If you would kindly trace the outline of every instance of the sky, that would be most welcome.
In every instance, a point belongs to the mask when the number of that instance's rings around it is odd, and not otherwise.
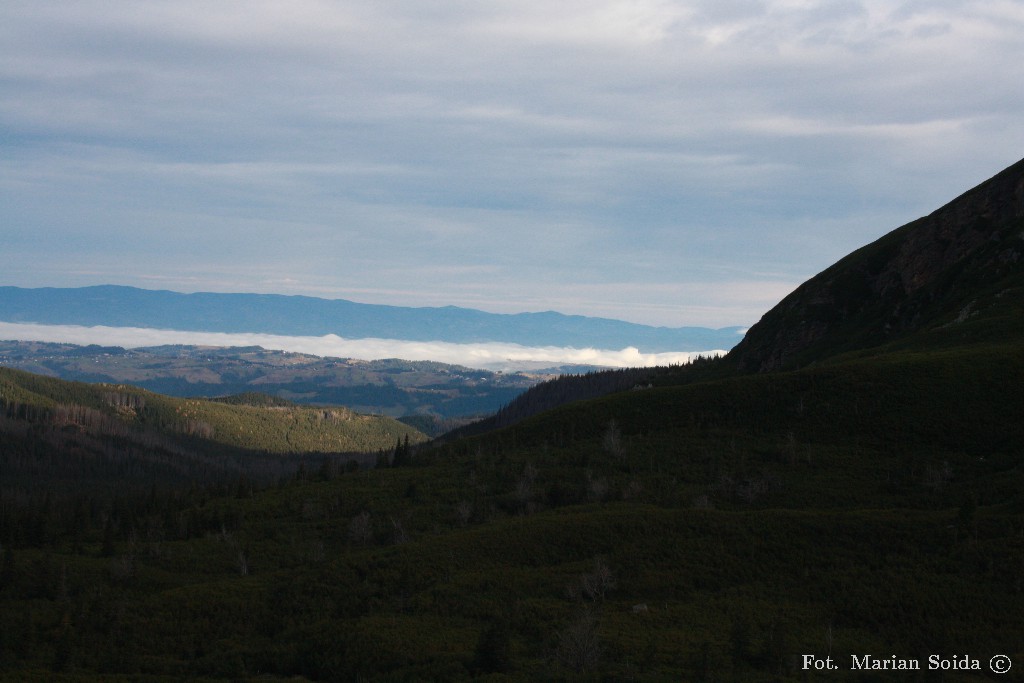
[[[189,292],[269,292],[412,306],[458,305],[495,312],[556,311],[674,327],[750,325],[796,286],[854,249],[938,207],[1024,156],[1024,2],[1015,1],[615,0],[425,0],[327,1],[76,0],[72,3],[4,0],[0,13],[0,284],[26,287],[116,284]]]

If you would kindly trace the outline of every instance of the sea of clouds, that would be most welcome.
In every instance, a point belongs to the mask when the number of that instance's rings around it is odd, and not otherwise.
[[[268,349],[303,353],[324,357],[352,358],[366,360],[397,358],[408,360],[427,360],[482,369],[510,371],[534,369],[544,366],[573,365],[593,365],[611,367],[644,367],[686,363],[695,357],[722,354],[723,350],[686,351],[662,353],[642,353],[635,346],[617,350],[562,347],[529,347],[511,343],[492,342],[463,344],[444,342],[425,342],[375,338],[347,339],[335,335],[317,336],[288,336],[257,333],[219,333],[124,327],[51,325],[0,322],[0,339],[110,346],[134,348],[164,345],[194,345],[223,347],[258,346]]]

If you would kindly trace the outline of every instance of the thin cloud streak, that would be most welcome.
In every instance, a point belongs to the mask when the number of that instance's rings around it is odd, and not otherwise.
[[[253,346],[325,357],[350,358],[365,360],[396,358],[407,360],[434,361],[473,368],[509,371],[536,369],[542,365],[595,365],[609,367],[648,367],[687,363],[695,357],[724,354],[723,350],[644,354],[634,347],[617,350],[587,348],[533,347],[504,343],[460,344],[441,342],[416,342],[378,338],[346,339],[332,334],[320,337],[197,332],[124,327],[25,324],[0,322],[0,339],[138,348],[165,345],[187,345],[225,347]]]

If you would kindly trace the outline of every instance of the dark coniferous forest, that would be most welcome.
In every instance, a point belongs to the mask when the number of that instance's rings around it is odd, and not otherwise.
[[[0,370],[0,553],[0,680],[438,680],[749,681],[1012,680],[1024,665],[1024,170],[1022,161],[933,213],[863,247],[809,281],[764,316],[728,356],[676,367],[564,377],[529,390],[484,424],[431,441],[407,425],[342,409],[285,405],[252,396],[229,402],[174,399],[124,386],[78,384],[11,370]],[[1014,667],[1000,678],[991,670],[1006,660]]]

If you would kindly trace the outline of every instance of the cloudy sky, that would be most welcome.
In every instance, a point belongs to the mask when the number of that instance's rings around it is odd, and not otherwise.
[[[935,208],[1024,156],[1024,7],[1018,0],[765,0],[634,1],[436,0],[317,1],[77,0],[71,3],[5,0],[0,10],[0,284],[34,287],[112,283],[180,291],[273,292],[406,305],[459,305],[499,312],[554,310],[662,325],[748,326],[795,286],[853,249]]]

